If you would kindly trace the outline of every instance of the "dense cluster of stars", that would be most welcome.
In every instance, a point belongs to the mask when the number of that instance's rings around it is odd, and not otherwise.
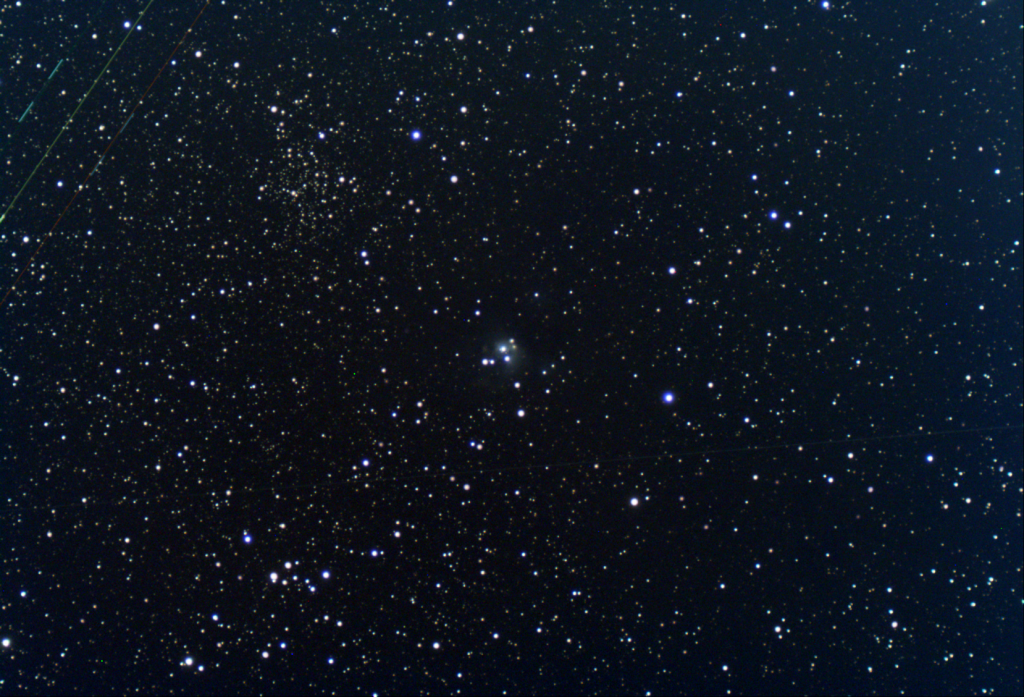
[[[187,33],[200,8],[156,0],[141,21],[124,7],[46,2],[0,7],[0,38],[11,64],[0,80],[0,207],[34,176],[0,228],[4,284],[28,269],[0,311],[0,519],[0,693],[237,692],[666,694],[699,693],[1019,693],[1022,598],[1022,213],[1020,19],[1004,2],[921,10],[810,1],[784,7],[512,3],[350,7],[329,3],[210,4]],[[75,108],[122,40],[124,47],[80,111]],[[39,160],[74,111],[60,146]],[[46,232],[76,194],[52,237]]]

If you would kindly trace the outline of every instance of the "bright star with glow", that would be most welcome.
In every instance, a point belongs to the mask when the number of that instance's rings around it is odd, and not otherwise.
[[[670,392],[666,392],[663,396],[663,402],[666,404],[670,404],[674,403],[675,399],[674,394]]]

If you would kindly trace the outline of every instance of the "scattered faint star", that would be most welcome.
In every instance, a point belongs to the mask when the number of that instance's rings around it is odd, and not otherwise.
[[[1020,647],[1000,634],[1019,597],[1020,277],[1019,70],[1013,59],[1021,19],[1008,2],[932,3],[923,22],[859,3],[602,3],[598,13],[567,3],[491,3],[482,14],[451,0],[368,12],[297,2],[280,11],[203,11],[202,2],[146,33],[151,13],[85,18],[84,2],[6,3],[3,40],[12,68],[0,76],[11,138],[0,144],[7,196],[0,205],[0,420],[5,556],[0,622],[0,692],[70,693],[108,684],[122,692],[395,693],[814,693],[827,684],[859,686],[878,664],[877,692],[923,684],[936,693],[1020,693]]]

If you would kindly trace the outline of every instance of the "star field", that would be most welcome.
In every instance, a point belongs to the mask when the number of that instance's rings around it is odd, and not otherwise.
[[[837,2],[378,2],[44,2],[0,6],[0,125],[0,283],[0,435],[0,694],[1019,694],[1022,689],[1022,412],[1022,25],[1019,5],[1000,1],[923,7]]]

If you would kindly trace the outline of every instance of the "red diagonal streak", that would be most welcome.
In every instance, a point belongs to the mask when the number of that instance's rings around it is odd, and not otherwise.
[[[6,305],[7,301],[46,243],[54,233],[57,227],[78,196],[85,187],[98,165],[106,156],[118,139],[123,131],[125,126],[137,110],[192,31],[194,27],[210,4],[212,0],[208,0],[201,9],[150,84],[140,97],[119,130],[111,140],[97,162],[97,165],[86,177],[58,217],[50,230],[44,237],[26,265],[19,274],[0,302],[0,310]]]

